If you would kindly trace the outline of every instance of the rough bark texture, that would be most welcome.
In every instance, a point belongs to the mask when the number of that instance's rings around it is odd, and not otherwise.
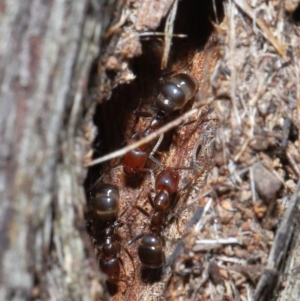
[[[1,96],[0,113],[1,207],[0,211],[1,229],[0,259],[1,263],[0,282],[0,300],[25,300],[31,297],[55,300],[92,300],[91,294],[97,290],[92,280],[98,277],[86,253],[85,240],[81,236],[84,225],[83,211],[85,200],[82,184],[85,177],[83,166],[83,159],[88,147],[83,132],[78,132],[78,128],[82,127],[83,103],[91,64],[99,52],[100,26],[106,27],[100,21],[100,14],[103,10],[102,3],[95,1],[44,1],[40,0],[4,1],[0,1],[0,35],[1,43],[0,52]],[[90,275],[87,270],[94,271],[94,275]]]

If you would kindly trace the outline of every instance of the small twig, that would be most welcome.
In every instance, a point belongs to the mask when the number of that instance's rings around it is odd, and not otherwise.
[[[236,123],[240,128],[241,124],[241,118],[238,109],[237,98],[236,93],[237,71],[235,67],[235,63],[236,43],[236,35],[235,37],[236,32],[235,30],[236,25],[234,21],[234,7],[232,3],[230,4],[229,10],[231,11],[230,16],[230,22],[229,20],[230,28],[229,33],[230,41],[230,45],[229,47],[230,51],[231,83],[231,100],[233,111],[234,116],[235,116]],[[234,128],[237,126],[234,124],[232,124],[232,127]]]
[[[290,152],[288,146],[286,150],[286,155],[292,169],[296,174],[299,178],[300,176],[300,170],[298,165],[294,158]]]
[[[162,32],[143,32],[145,33],[140,33],[137,35],[141,37],[156,36],[167,36],[179,38],[185,38],[188,36],[185,34],[175,34],[171,33],[173,34]]]
[[[211,1],[213,2],[213,7],[215,18],[217,24],[219,25],[218,13],[217,12],[216,1],[215,0]]]
[[[274,289],[277,285],[278,279],[278,274],[285,258],[288,247],[294,230],[295,225],[294,227],[295,208],[300,198],[300,181],[299,179],[294,193],[289,202],[289,206],[286,210],[279,228],[276,233],[276,235],[269,255],[267,267],[263,271],[262,275],[256,288],[254,296],[254,300],[264,300],[267,293],[270,290],[274,291]]]
[[[165,33],[166,33],[164,41],[164,48],[161,65],[161,69],[165,69],[167,65],[171,46],[172,42],[173,33],[175,17],[176,17],[178,2],[178,0],[175,0],[167,18],[165,26]]]
[[[295,65],[295,69],[296,91],[296,99],[297,117],[298,136],[298,148],[300,151],[300,130],[299,132],[300,124],[300,87],[299,89],[300,79],[299,64],[296,63]],[[299,50],[295,41],[295,39],[293,39],[291,45],[292,43],[293,53],[294,57],[297,57],[297,53]]]
[[[208,239],[196,240],[196,244],[225,244],[223,245],[230,244],[241,244],[239,240],[237,238],[231,237],[230,238],[224,239]]]
[[[235,263],[239,265],[246,265],[247,263],[247,261],[246,260],[233,257],[230,257],[223,255],[219,256],[217,256],[217,260],[224,262],[233,263]]]
[[[206,191],[192,200],[188,203],[187,202],[187,206],[189,206],[195,203],[196,202],[197,202],[202,198],[210,194],[213,190],[212,189],[208,189],[210,190]]]
[[[252,203],[254,204],[256,200],[256,195],[255,184],[254,179],[253,168],[252,166],[249,170],[249,174],[250,184],[251,191]]]
[[[265,25],[263,21],[255,16],[254,12],[250,6],[243,0],[234,0],[235,4],[245,13],[252,19],[256,19],[256,24],[259,26],[262,31],[262,35],[270,42],[277,51],[281,57],[285,60],[286,60],[286,48],[273,34],[269,28]]]
[[[206,214],[210,208],[212,204],[212,199],[210,198],[206,204],[204,208],[204,209],[203,213],[201,217],[202,217]],[[198,222],[195,227],[195,231],[197,232],[201,232],[200,231],[202,227],[201,226],[202,218],[198,221]]]
[[[121,13],[121,16],[119,21],[114,25],[110,27],[107,31],[105,35],[105,38],[109,38],[110,36],[116,32],[123,26],[127,19],[130,14],[130,10],[126,8],[124,8]]]
[[[157,36],[159,37],[164,36],[169,36],[169,34],[164,32],[144,32],[136,34],[136,33],[131,34],[127,37],[121,40],[118,46],[119,47],[121,47],[127,43],[132,39],[136,38],[137,36],[140,37],[144,37]],[[176,38],[185,38],[188,36],[185,34],[172,34],[171,37]]]
[[[295,209],[296,205],[300,198],[300,181],[299,179],[294,193],[289,202],[289,205],[285,212],[281,223],[278,230],[277,230],[275,238],[269,255],[267,268],[272,269],[279,269],[282,261],[286,253],[292,234],[294,227],[294,223]]]
[[[240,157],[246,149],[251,139],[251,138],[248,137],[244,142],[244,143],[241,148],[237,155],[233,158],[234,162],[237,162],[238,161]]]
[[[202,275],[202,277],[199,283],[199,285],[196,291],[195,290],[195,294],[193,300],[193,301],[197,300],[197,295],[200,291],[202,287],[208,279],[208,269],[209,265],[207,265]]]
[[[132,150],[153,140],[156,139],[162,134],[168,131],[177,126],[185,120],[194,114],[198,112],[199,108],[196,108],[189,111],[183,115],[172,121],[159,129],[148,136],[138,141],[119,150],[94,160],[90,162],[87,166],[93,166],[115,158],[120,157],[124,155],[131,150]]]

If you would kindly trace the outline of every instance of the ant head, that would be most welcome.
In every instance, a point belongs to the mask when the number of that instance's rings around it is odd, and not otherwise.
[[[114,227],[106,227],[104,233],[105,231],[105,236],[108,237],[114,235],[115,232]]]
[[[164,169],[158,174],[156,178],[155,185],[156,192],[158,192],[164,190],[168,192],[169,193],[173,193],[177,191],[180,177],[178,171],[174,169],[170,168],[165,168],[167,169]]]
[[[144,235],[141,241],[141,243],[138,249],[138,253],[140,260],[145,267],[153,269],[156,269],[162,266],[164,261],[163,243],[160,237],[154,234],[147,234],[149,235]]]

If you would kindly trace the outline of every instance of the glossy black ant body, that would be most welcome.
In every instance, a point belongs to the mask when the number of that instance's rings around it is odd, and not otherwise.
[[[160,268],[164,262],[164,250],[162,238],[162,233],[164,225],[166,221],[166,214],[171,206],[171,195],[175,193],[178,189],[179,181],[179,173],[175,169],[169,168],[164,168],[157,176],[155,182],[155,190],[156,194],[154,200],[150,200],[153,210],[150,223],[149,233],[140,235],[129,242],[129,245],[138,238],[142,237],[138,250],[139,259],[145,267],[153,269]]]
[[[114,284],[120,281],[121,267],[122,262],[119,256],[121,249],[121,245],[117,231],[117,230],[121,223],[117,218],[117,212],[119,208],[119,190],[116,186],[109,184],[102,184],[95,190],[95,196],[92,200],[92,207],[94,218],[96,225],[102,224],[99,234],[99,229],[96,229],[97,239],[100,233],[102,240],[102,251],[100,256],[99,265],[101,271],[107,275],[107,282]],[[102,230],[104,225],[104,231]]]
[[[92,205],[94,216],[97,220],[98,218],[100,222],[112,223],[116,220],[117,216],[117,212],[119,207],[119,190],[116,186],[109,184],[102,184],[97,188],[95,192],[95,196],[92,200]]]
[[[121,262],[119,256],[121,249],[121,245],[118,239],[117,230],[117,223],[106,228],[104,232],[104,242],[102,247],[102,251],[99,262],[99,266],[101,271],[107,275],[107,282],[115,284],[120,280],[121,266],[120,268]]]
[[[192,75],[185,73],[177,73],[166,82],[162,84],[159,90],[159,94],[156,101],[156,105],[161,115],[167,115],[177,110],[182,108],[195,94],[199,87],[198,81]]]
[[[166,121],[173,112],[180,109],[185,106],[190,99],[195,95],[199,87],[198,81],[192,75],[184,73],[178,73],[173,76],[162,84],[159,89],[159,93],[156,99],[157,112],[146,129],[138,135],[138,138],[143,138],[149,135],[164,125]],[[155,162],[158,163],[156,159],[153,156],[160,144],[163,138],[162,135],[152,150],[148,145],[143,145],[130,151],[124,156],[123,167],[126,174],[133,175],[138,171],[143,170],[146,164],[148,157]]]

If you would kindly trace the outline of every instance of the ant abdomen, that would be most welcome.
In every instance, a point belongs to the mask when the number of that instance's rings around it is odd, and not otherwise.
[[[111,283],[115,283],[119,281],[120,279],[120,264],[118,256],[121,250],[121,246],[119,242],[117,241],[117,237],[115,231],[114,226],[113,226],[106,228],[104,234],[105,238],[102,249],[102,253],[100,258],[99,265],[101,271],[107,275],[107,281]]]
[[[107,275],[107,281],[111,283],[117,283],[120,279],[120,274],[121,272],[119,260],[117,257],[112,257],[114,258],[100,258],[99,265],[101,271]]]
[[[198,89],[199,85],[197,80],[191,75],[184,73],[179,73],[170,78],[171,79],[161,85],[158,96],[156,102],[157,107],[161,110],[166,113],[170,113],[174,111],[182,108],[195,94]]]
[[[194,76],[184,73],[180,73],[178,74],[177,74],[170,79],[170,83],[171,82],[177,85],[177,87],[181,89],[185,95],[186,101],[190,100],[195,94],[199,87],[199,86],[198,82]]]
[[[158,236],[149,234],[142,237],[138,250],[139,259],[145,267],[154,269],[158,268],[162,266],[164,262],[164,257],[163,244],[161,238]]]
[[[93,201],[93,205],[94,213],[98,219],[104,222],[109,222],[115,220],[117,216],[117,212],[119,205],[119,191],[117,187],[113,185],[109,184],[102,184],[96,191],[94,200]]]
[[[131,175],[135,174],[137,171],[143,169],[146,164],[148,157],[148,152],[140,148],[137,148],[132,150],[125,154],[123,161],[124,170],[126,174]]]
[[[177,191],[179,183],[179,172],[171,168],[167,168],[163,170],[157,175],[155,183],[155,188],[157,193],[161,191],[165,190],[170,194],[171,194]]]

